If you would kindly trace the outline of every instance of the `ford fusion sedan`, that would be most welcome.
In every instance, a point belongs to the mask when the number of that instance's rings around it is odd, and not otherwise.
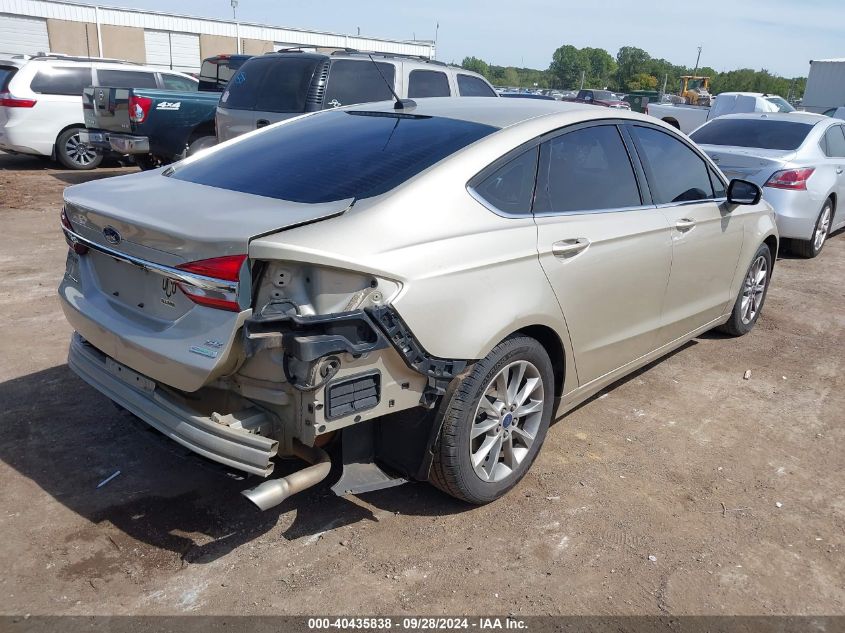
[[[791,250],[806,258],[817,257],[831,233],[845,226],[845,141],[845,121],[815,114],[793,112],[788,114],[740,114],[727,116],[707,122],[690,136],[719,166],[727,176],[746,179],[762,187],[764,199],[775,208],[780,237],[789,239]]]
[[[487,503],[503,495],[523,477],[543,444],[550,422],[611,383],[713,327],[742,336],[760,319],[779,241],[773,212],[753,183],[726,180],[706,155],[671,127],[646,116],[619,110],[537,100],[469,98],[361,105],[302,116],[235,139],[164,169],[68,187],[61,220],[70,248],[59,292],[64,313],[74,328],[68,363],[91,386],[192,451],[265,480],[243,493],[263,510],[328,477],[331,450],[342,474],[331,488],[338,494],[358,493],[422,479],[469,503]],[[292,475],[273,479],[274,457],[293,454],[312,464]]]

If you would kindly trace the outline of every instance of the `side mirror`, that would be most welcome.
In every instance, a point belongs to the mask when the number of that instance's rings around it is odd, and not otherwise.
[[[727,192],[727,200],[730,204],[739,205],[755,205],[760,201],[762,194],[760,187],[753,183],[745,180],[733,179],[729,184]]]

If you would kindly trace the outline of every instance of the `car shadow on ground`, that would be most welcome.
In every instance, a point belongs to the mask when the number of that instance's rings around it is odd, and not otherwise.
[[[110,177],[124,173],[134,173],[138,169],[131,161],[124,159],[118,159],[110,157],[104,160],[100,167],[92,170],[69,170],[47,157],[40,157],[11,154],[0,152],[0,171],[13,171],[24,172],[43,171],[47,172],[52,176],[70,185]]]
[[[118,411],[108,400],[77,378],[64,364],[0,384],[0,431],[5,439],[0,445],[0,460],[29,479],[57,501],[92,523],[92,529],[108,534],[112,526],[137,542],[174,552],[188,563],[208,563],[269,532],[280,522],[291,522],[280,534],[287,540],[313,537],[340,527],[364,521],[379,521],[379,514],[441,515],[472,509],[425,484],[411,484],[368,494],[357,499],[336,497],[328,488],[330,481],[293,497],[269,511],[261,512],[238,493],[262,480],[228,471],[190,452],[127,413]],[[304,466],[295,460],[279,460],[274,475],[285,475]],[[14,511],[26,511],[28,500],[16,499]],[[98,484],[119,470],[120,475],[98,488]]]

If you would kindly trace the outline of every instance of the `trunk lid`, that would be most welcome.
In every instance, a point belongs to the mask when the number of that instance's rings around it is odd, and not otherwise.
[[[741,179],[748,180],[762,186],[774,172],[784,169],[796,156],[795,150],[769,150],[756,148],[734,147],[710,145],[699,145],[717,165],[728,179]]]
[[[252,295],[248,260],[224,294],[235,303],[231,308],[208,307],[188,294],[198,288],[189,281],[176,282],[166,271],[185,263],[248,253],[249,240],[288,228],[340,215],[349,207],[351,200],[319,204],[301,204],[230,191],[165,177],[157,170],[73,186],[65,190],[66,213],[73,231],[91,243],[110,250],[104,253],[92,247],[82,255],[69,254],[67,274],[60,288],[66,317],[85,339],[111,357],[150,378],[185,391],[194,391],[231,369],[239,357],[237,333]]]

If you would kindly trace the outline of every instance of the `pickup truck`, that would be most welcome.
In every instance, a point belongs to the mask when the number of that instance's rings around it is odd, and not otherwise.
[[[790,112],[795,110],[786,100],[778,96],[760,93],[726,92],[717,96],[712,107],[677,104],[649,103],[646,107],[646,113],[672,125],[686,134],[690,133],[708,121],[727,114],[761,112]]]
[[[220,55],[203,61],[198,91],[175,91],[159,89],[125,88],[94,86],[83,89],[83,111],[86,130],[80,132],[81,141],[100,152],[111,152],[131,156],[141,169],[152,169],[181,159],[217,143],[214,119],[220,94],[231,76],[250,55]]]
[[[584,103],[612,108],[625,109],[630,109],[630,104],[617,98],[612,92],[605,90],[583,89],[578,91],[577,95],[573,98],[562,98],[560,101]]]

